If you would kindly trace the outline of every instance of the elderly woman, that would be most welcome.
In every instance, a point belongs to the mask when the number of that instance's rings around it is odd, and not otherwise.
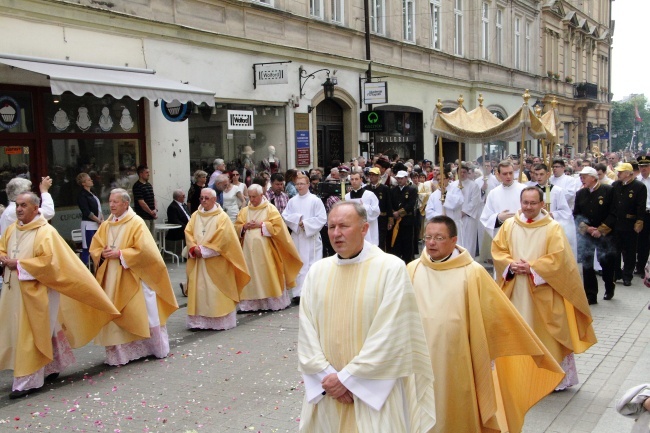
[[[207,177],[207,172],[202,170],[198,170],[194,172],[193,179],[194,180],[188,191],[187,196],[187,202],[190,212],[190,214],[198,210],[200,203],[199,197],[202,189],[206,187]]]
[[[83,188],[78,196],[78,205],[82,214],[81,228],[82,234],[82,248],[81,259],[84,264],[88,265],[90,256],[88,249],[94,235],[103,221],[103,217],[101,209],[101,204],[100,200],[91,190],[94,184],[92,178],[86,173],[82,172],[76,178],[77,184]]]
[[[22,178],[13,178],[7,183],[6,190],[9,202],[7,207],[0,217],[0,235],[3,234],[10,225],[17,220],[15,199],[23,192],[30,192],[32,184],[30,180]],[[54,217],[55,213],[54,204],[49,189],[52,185],[51,177],[47,176],[42,178],[39,188],[41,195],[41,204],[40,211],[43,216],[48,220]]]

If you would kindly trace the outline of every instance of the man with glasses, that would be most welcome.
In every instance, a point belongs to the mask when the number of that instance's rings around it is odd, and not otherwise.
[[[564,159],[558,158],[553,160],[552,165],[553,176],[548,180],[552,185],[561,187],[564,192],[565,198],[571,209],[573,209],[575,201],[575,195],[579,187],[576,183],[576,179],[564,173],[566,165]]]
[[[573,353],[582,353],[596,342],[589,305],[581,282],[577,264],[562,228],[546,211],[543,193],[538,187],[525,187],[520,196],[520,209],[515,216],[505,222],[493,240],[492,251],[497,282],[516,308],[567,374],[556,390],[562,390],[579,383]]]
[[[303,283],[308,270],[317,261],[323,257],[323,246],[320,231],[327,222],[327,214],[321,199],[317,196],[309,192],[309,180],[306,175],[298,174],[295,183],[298,194],[290,199],[282,215],[287,225],[292,231],[291,236],[302,260],[303,265],[296,279],[296,286],[292,291],[292,295],[297,303],[300,299]]]
[[[414,288],[435,376],[434,389],[436,404],[436,424],[431,432],[440,433],[448,432],[521,431],[524,415],[535,403],[552,391],[562,379],[564,372],[485,269],[474,261],[467,250],[457,245],[457,226],[449,216],[437,216],[426,223],[425,247],[420,257],[407,266]],[[502,405],[497,403],[498,395],[502,396]],[[507,332],[503,332],[503,324],[507,324]]]
[[[186,269],[188,289],[187,327],[191,329],[201,329],[224,330],[234,328],[236,324],[236,307],[244,286],[251,280],[238,237],[227,213],[216,202],[216,192],[210,188],[204,188],[201,192],[201,205],[192,217],[185,230],[188,258]]]

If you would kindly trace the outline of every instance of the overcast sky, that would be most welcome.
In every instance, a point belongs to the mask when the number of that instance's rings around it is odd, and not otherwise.
[[[642,93],[650,99],[650,47],[647,41],[647,35],[650,28],[650,0],[614,0],[613,5],[612,17],[615,21],[615,26],[613,42],[612,67],[612,83],[610,91],[614,93],[614,100],[617,101],[632,93]]]

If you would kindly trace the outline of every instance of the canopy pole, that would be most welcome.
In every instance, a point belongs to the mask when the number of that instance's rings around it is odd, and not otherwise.
[[[458,143],[458,160],[457,173],[459,189],[462,190],[463,188],[462,183],[460,179],[460,172],[462,161],[462,144],[459,140]],[[462,93],[457,100],[457,101],[459,108],[462,108],[463,106],[464,99]]]
[[[487,181],[488,177],[488,175],[485,169],[485,144],[482,144],[482,152],[483,176],[483,180],[486,181]]]
[[[520,172],[518,178],[519,183],[521,183],[523,179],[524,156],[525,146],[526,129],[522,127],[522,133],[520,149]],[[522,96],[524,100],[524,106],[528,109],[528,101],[531,97],[527,88]]]
[[[445,210],[444,206],[445,198],[444,172],[444,164],[442,136],[438,134],[439,168],[439,188],[441,192],[441,200],[443,215],[445,214]],[[436,105],[437,113],[438,115],[442,114],[442,103],[440,98]]]

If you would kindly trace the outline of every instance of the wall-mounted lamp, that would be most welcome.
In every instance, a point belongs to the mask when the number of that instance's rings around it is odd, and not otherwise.
[[[317,107],[314,107],[310,105],[309,104],[307,108],[309,114],[310,113]]]
[[[331,99],[334,94],[334,87],[337,83],[336,79],[332,80],[330,77],[330,70],[325,68],[315,71],[309,75],[300,65],[299,70],[299,97],[301,98],[306,95],[303,93],[303,89],[306,83],[309,78],[315,78],[315,74],[319,72],[326,71],[327,75],[326,81],[322,84],[325,95],[325,99]]]
[[[160,101],[156,100],[154,102],[154,107],[158,107],[159,106],[159,102]]]

